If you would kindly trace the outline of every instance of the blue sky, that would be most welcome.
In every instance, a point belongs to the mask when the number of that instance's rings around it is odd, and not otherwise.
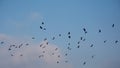
[[[115,68],[119,68],[120,66],[120,53],[119,55],[120,49],[120,1],[118,0],[0,0],[0,42],[2,41],[6,42],[4,44],[0,44],[0,61],[0,68],[34,68],[65,68]],[[14,44],[18,45],[22,43],[27,43],[25,42],[30,43],[30,47],[25,47],[15,51],[16,55],[16,56],[12,57],[8,55],[12,52],[8,52],[7,48],[8,48],[10,44]],[[45,51],[48,51],[48,53],[44,54],[47,56],[41,60],[37,57],[40,51],[40,55],[42,50],[38,47],[40,44],[45,42],[41,40],[45,39],[43,38],[47,38],[50,43],[48,47]],[[62,62],[58,64],[54,63],[58,58],[53,57],[49,56],[49,50],[50,50],[50,54],[56,46],[60,49],[59,50],[56,54],[60,54],[62,56],[59,60]],[[80,42],[80,48],[77,48],[77,42],[80,41],[80,37],[86,38],[85,42],[83,41]],[[39,28],[42,22],[45,22],[44,26],[46,29],[46,31],[43,31]],[[73,49],[71,51],[67,50],[67,45],[69,42],[71,43],[70,47]],[[22,58],[17,55],[22,52],[26,55]],[[71,34],[71,39],[68,39],[67,34],[70,30]],[[88,33],[86,34],[84,33],[83,28],[87,28],[86,29]],[[68,53],[68,57],[64,57],[64,53]],[[66,60],[70,61],[69,62],[65,64],[64,61]],[[97,33],[99,29],[101,29],[101,33]],[[86,65],[82,65],[84,61],[86,61]],[[112,28],[112,24],[116,25],[114,26],[116,27]],[[116,45],[115,41],[117,40],[119,41]],[[91,49],[90,45],[92,44],[94,45]],[[92,55],[96,56],[92,59],[91,57]],[[57,36],[61,33],[61,37]],[[55,36],[55,40],[51,39]],[[31,37],[35,37],[34,41]],[[103,40],[107,40],[106,44]]]

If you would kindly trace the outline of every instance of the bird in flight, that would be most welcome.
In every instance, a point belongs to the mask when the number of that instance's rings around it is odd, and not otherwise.
[[[114,24],[112,24],[112,27],[114,27]]]

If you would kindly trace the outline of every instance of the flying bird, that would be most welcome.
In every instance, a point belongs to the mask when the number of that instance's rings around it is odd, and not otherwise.
[[[116,40],[115,43],[118,43],[118,40]]]
[[[68,35],[70,35],[70,32],[68,32]]]
[[[85,33],[86,35],[87,32],[85,28],[83,28],[83,30]]]
[[[86,62],[83,62],[83,65],[86,65]]]
[[[114,24],[112,24],[112,27],[114,27]]]
[[[32,39],[35,39],[35,37],[32,37]]]
[[[93,47],[93,45],[92,43],[90,47]]]
[[[1,44],[4,44],[3,40],[2,42],[1,40]]]
[[[71,37],[72,36],[68,36],[69,40]]]
[[[42,25],[44,25],[44,22],[42,22]]]
[[[59,37],[61,37],[61,34],[59,34]]]
[[[42,25],[41,27],[40,25],[40,29],[43,29]]]
[[[101,33],[101,29],[99,29],[99,33]]]

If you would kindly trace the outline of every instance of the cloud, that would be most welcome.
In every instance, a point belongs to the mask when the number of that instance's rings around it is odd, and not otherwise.
[[[72,68],[72,65],[68,63],[68,64],[66,63],[65,65],[64,60],[65,60],[63,54],[62,56],[61,50],[58,46],[51,43],[48,43],[48,46],[46,43],[50,41],[43,41],[36,43],[32,43],[32,40],[31,42],[30,40],[31,44],[30,42],[28,46],[25,46],[27,45],[25,44],[29,42],[24,42],[26,40],[24,40],[20,42],[19,42],[20,40],[16,38],[12,37],[8,35],[2,34],[0,34],[0,41],[3,41],[4,39],[4,44],[0,44],[0,68],[34,68],[32,67],[37,68],[62,68],[60,67],[65,68]],[[15,44],[17,46],[19,46],[22,42],[23,44],[24,45],[20,48],[16,48],[16,50],[13,46],[13,49],[10,51],[8,51],[9,46]],[[43,57],[39,57],[40,55],[44,55]],[[60,63],[58,64],[55,62],[59,61]],[[55,49],[58,48],[58,49],[56,52]],[[11,56],[12,53],[15,56]],[[42,44],[43,44],[41,48],[40,45]],[[54,55],[51,54],[54,53]],[[22,55],[22,56],[19,55],[23,54]],[[60,57],[57,56],[60,55]],[[44,51],[45,53],[42,52]],[[7,42],[8,41],[10,42]]]

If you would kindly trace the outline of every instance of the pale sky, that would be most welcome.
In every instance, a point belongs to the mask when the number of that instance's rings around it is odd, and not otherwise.
[[[0,0],[0,68],[120,68],[120,36],[120,1],[118,0]],[[10,46],[10,45],[14,45],[18,48],[12,47],[10,48],[13,50],[8,50]],[[85,28],[87,32],[87,34],[84,33],[83,28]],[[47,30],[41,30],[40,27],[41,26]],[[68,35],[69,37],[68,32],[70,32],[70,34],[71,38],[69,40]],[[40,47],[40,44],[43,44],[43,47]],[[80,37],[84,37],[81,41]],[[43,38],[47,38],[46,42]],[[38,58],[42,55],[45,55],[41,57],[43,58]],[[22,44],[21,48],[17,47],[21,45]],[[67,49],[69,46],[71,50]],[[100,28],[101,32],[98,32]],[[32,39],[33,36],[36,39]],[[92,45],[93,43],[93,47],[89,47]],[[55,37],[54,41],[52,38]],[[79,40],[81,42],[78,44]],[[114,27],[111,26],[114,24]],[[48,45],[45,43],[48,42]],[[67,53],[67,56],[64,55]],[[44,22],[43,26],[42,22]],[[116,43],[114,42],[119,41]],[[78,48],[76,47],[81,46]],[[61,36],[58,35],[61,34]],[[106,43],[103,42],[106,41]],[[67,44],[70,43],[70,45]],[[59,61],[59,63],[56,62]],[[29,44],[28,46],[26,45]],[[55,49],[58,48],[57,50]],[[65,62],[68,61],[67,63]]]

